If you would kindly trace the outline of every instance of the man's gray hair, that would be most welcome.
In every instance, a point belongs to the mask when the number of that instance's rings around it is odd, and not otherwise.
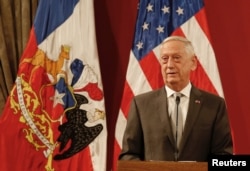
[[[166,40],[165,38],[161,44],[162,45],[167,42],[172,41],[179,41],[183,42],[186,48],[187,52],[188,53],[192,56],[196,55],[195,54],[194,48],[191,41],[190,41],[184,37],[180,36],[170,36],[166,38]]]

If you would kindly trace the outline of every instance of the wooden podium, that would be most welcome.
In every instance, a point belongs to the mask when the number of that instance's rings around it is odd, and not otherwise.
[[[159,161],[118,161],[118,171],[206,171],[208,170],[208,166],[207,162],[188,162],[190,161],[185,162]]]

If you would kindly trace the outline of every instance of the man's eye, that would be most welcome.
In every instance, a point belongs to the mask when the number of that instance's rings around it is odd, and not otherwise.
[[[168,57],[166,56],[162,56],[164,57],[161,57],[163,61],[167,61],[168,59]]]
[[[180,56],[175,56],[172,58],[176,61],[180,60]]]

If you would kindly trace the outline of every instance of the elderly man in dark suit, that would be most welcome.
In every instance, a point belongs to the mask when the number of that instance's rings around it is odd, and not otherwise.
[[[162,74],[164,80],[165,86],[157,90],[142,94],[137,96],[132,100],[125,131],[123,139],[122,150],[118,160],[149,160],[172,161],[208,161],[208,156],[214,154],[233,154],[233,145],[226,105],[224,99],[218,96],[199,89],[192,85],[190,81],[190,73],[196,69],[197,65],[197,59],[195,55],[193,47],[190,41],[183,37],[175,36],[171,36],[164,40],[161,46],[160,59]]]

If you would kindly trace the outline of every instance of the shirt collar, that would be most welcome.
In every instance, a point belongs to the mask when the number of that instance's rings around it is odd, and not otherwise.
[[[191,87],[192,87],[190,82],[189,82],[186,87],[185,87],[179,92],[182,94],[186,96],[187,97],[191,96],[190,95]],[[174,94],[175,93],[177,92],[171,89],[167,86],[165,86],[166,91],[167,95],[168,98]]]

